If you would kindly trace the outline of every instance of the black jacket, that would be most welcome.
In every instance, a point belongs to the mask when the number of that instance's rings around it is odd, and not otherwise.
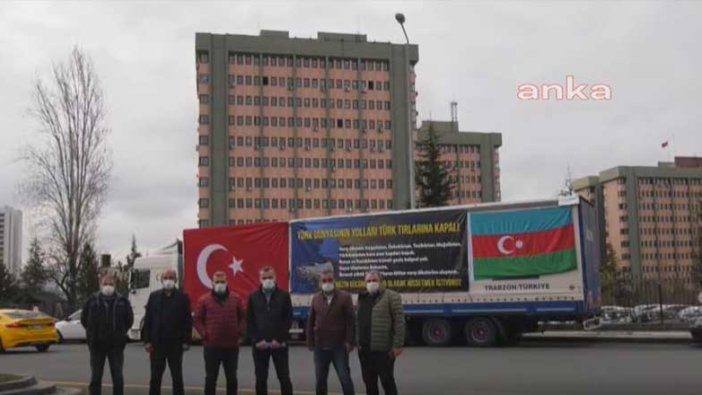
[[[247,311],[248,336],[255,344],[261,340],[270,341],[275,340],[282,343],[289,341],[289,333],[292,323],[292,307],[291,298],[289,293],[278,288],[275,289],[271,295],[270,304],[266,299],[265,295],[259,287],[259,290],[255,291],[249,295]]]
[[[118,294],[114,294],[114,301],[107,310],[104,303],[105,297],[98,292],[92,296],[84,303],[81,314],[81,324],[85,328],[88,346],[113,347],[124,347],[128,339],[127,334],[133,323],[134,317],[131,305],[127,298]]]
[[[170,320],[172,326],[168,329],[175,335],[170,337],[175,342],[182,344],[190,344],[192,337],[192,318],[189,298],[186,294],[179,290],[174,290],[173,299],[173,307],[172,311],[174,315]],[[142,329],[141,338],[144,343],[160,344],[162,339],[161,332],[161,322],[164,312],[161,308],[165,290],[158,290],[151,293],[145,308],[144,322]]]

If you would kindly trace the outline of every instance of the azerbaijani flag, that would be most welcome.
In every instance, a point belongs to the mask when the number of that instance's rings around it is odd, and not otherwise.
[[[470,214],[470,222],[473,262],[474,280],[524,278],[565,272],[577,269],[577,263],[572,208],[568,207],[559,207],[537,210],[528,210],[504,212],[474,213]]]

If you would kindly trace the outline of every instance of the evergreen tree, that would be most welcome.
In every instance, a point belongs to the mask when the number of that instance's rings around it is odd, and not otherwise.
[[[599,268],[600,276],[600,281],[601,291],[606,303],[609,304],[615,304],[617,289],[617,257],[613,247],[610,243],[606,243],[606,253],[605,260],[601,264]]]
[[[44,285],[49,279],[49,274],[47,269],[45,266],[45,255],[37,237],[34,237],[30,243],[29,254],[29,259],[21,275],[22,284],[25,289],[29,291],[42,289]]]
[[[693,280],[698,287],[702,287],[702,198],[693,206],[695,209],[693,231],[692,235],[693,241]]]
[[[449,167],[441,161],[441,155],[438,135],[435,131],[432,124],[430,124],[425,138],[418,143],[419,153],[420,158],[415,165],[415,178],[419,196],[418,207],[438,207],[447,205],[452,195],[455,183],[455,180],[451,177]]]
[[[91,243],[85,243],[81,251],[79,262],[77,281],[77,287],[78,300],[83,301],[86,299],[92,294],[98,291],[99,287],[98,270],[98,260],[97,255]]]
[[[141,257],[142,255],[138,250],[135,235],[132,235],[131,246],[130,252],[127,256],[126,258],[128,270],[130,270],[133,266],[137,258]]]
[[[18,297],[19,289],[16,280],[14,276],[7,268],[3,263],[0,263],[0,305],[4,306],[5,305],[14,301]]]

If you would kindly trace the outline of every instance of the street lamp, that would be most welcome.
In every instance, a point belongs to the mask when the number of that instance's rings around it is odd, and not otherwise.
[[[404,14],[400,13],[396,13],[395,16],[396,21],[399,23],[402,28],[404,35],[406,39],[406,44],[409,44],[409,40],[404,25],[405,19],[406,21]]]
[[[406,19],[403,13],[396,13],[395,18],[401,27],[406,40],[404,47],[404,63],[406,74],[406,82],[407,100],[405,104],[406,106],[408,116],[407,123],[408,128],[407,139],[407,167],[409,182],[409,208],[412,209],[416,207],[415,199],[414,160],[414,156],[412,118],[411,93],[411,74],[409,54],[409,47],[410,43],[404,24]]]

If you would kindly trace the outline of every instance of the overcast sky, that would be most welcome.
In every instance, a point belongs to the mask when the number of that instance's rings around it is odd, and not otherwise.
[[[419,45],[420,60],[417,68],[420,118],[449,119],[449,101],[458,101],[460,130],[502,132],[501,161],[503,200],[550,197],[561,187],[569,166],[575,178],[618,165],[651,165],[668,157],[659,144],[675,137],[674,151],[681,155],[702,154],[702,93],[700,40],[702,36],[702,4],[690,2],[462,2],[456,1],[364,2],[170,2],[114,1],[106,3],[70,2],[0,2],[0,197],[0,203],[23,208],[23,199],[15,192],[24,167],[16,161],[20,148],[35,136],[36,124],[27,114],[33,79],[46,73],[52,61],[62,60],[75,44],[92,56],[106,95],[114,165],[113,187],[99,224],[97,247],[123,257],[133,232],[143,250],[154,250],[181,236],[182,229],[196,225],[196,109],[194,49],[195,32],[258,34],[260,29],[290,30],[291,36],[315,37],[317,31],[365,33],[370,40],[402,42],[403,35],[393,16],[396,11],[405,12],[410,40]],[[574,75],[576,83],[607,84],[612,88],[612,101],[518,101],[516,93],[519,84],[565,83],[566,75]],[[31,213],[26,224],[25,238],[31,236]]]

